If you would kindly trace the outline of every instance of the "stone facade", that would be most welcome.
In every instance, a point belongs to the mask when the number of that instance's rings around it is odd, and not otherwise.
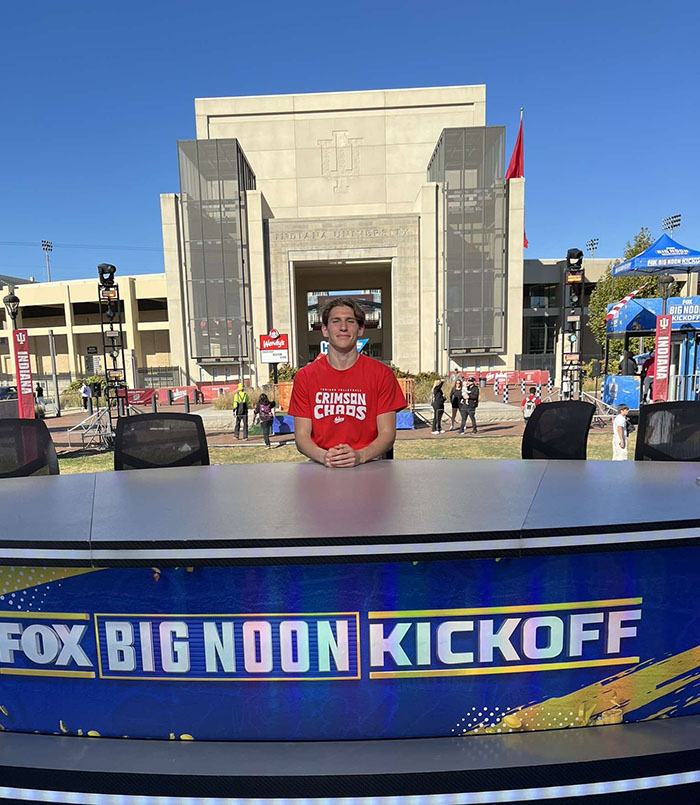
[[[458,365],[467,366],[467,359],[449,355],[445,308],[444,187],[427,179],[427,167],[443,129],[485,126],[485,89],[484,85],[417,89],[233,98],[198,99],[195,103],[197,139],[237,140],[255,174],[256,189],[247,193],[248,226],[250,318],[245,356],[202,366],[187,356],[187,337],[181,347],[173,338],[173,350],[187,366],[193,380],[207,380],[249,374],[252,383],[267,381],[267,367],[262,365],[256,344],[271,326],[290,335],[291,362],[302,366],[309,358],[314,335],[307,326],[306,294],[315,291],[378,289],[382,291],[382,333],[372,333],[376,343],[381,343],[381,358],[406,370],[446,372]],[[524,212],[524,182],[520,179],[509,195],[507,308],[513,313],[508,320],[506,349],[483,357],[484,367],[509,367],[522,347],[522,328],[518,313],[522,299],[522,224]],[[166,272],[186,274],[179,246],[177,197],[162,197]],[[479,354],[469,356],[468,367],[480,364]]]

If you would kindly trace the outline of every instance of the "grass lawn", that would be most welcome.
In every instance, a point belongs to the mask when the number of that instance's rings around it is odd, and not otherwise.
[[[461,438],[441,439],[420,439],[400,440],[395,443],[395,459],[443,459],[447,460],[478,459],[516,459],[520,457],[521,438],[509,436],[495,437],[466,437]],[[272,463],[305,461],[291,441],[284,446],[267,451],[262,447],[210,447],[210,459],[212,464]],[[64,457],[59,456],[60,473],[64,474],[109,471],[113,469],[113,453],[100,452],[70,454]],[[612,460],[611,433],[589,435],[588,446],[588,458],[595,460]],[[629,455],[633,459],[635,433],[630,436]]]

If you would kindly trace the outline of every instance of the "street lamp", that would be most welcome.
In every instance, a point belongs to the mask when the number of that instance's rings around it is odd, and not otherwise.
[[[16,322],[20,304],[20,301],[12,289],[3,299],[3,303],[12,322],[12,331],[16,330]]]
[[[666,315],[667,300],[670,294],[671,287],[675,281],[671,275],[667,274],[663,274],[658,277],[658,283],[660,295],[663,300],[663,306],[662,315]]]
[[[46,240],[42,240],[41,242],[43,250],[45,254],[47,273],[47,281],[51,282],[50,264],[50,260],[49,255],[52,250],[53,246],[51,241]]]
[[[590,238],[586,243],[586,249],[590,254],[590,255],[593,260],[595,257],[595,253],[598,247],[599,243],[599,238]]]
[[[680,227],[681,223],[681,214],[676,214],[662,219],[662,230],[666,231],[670,231],[672,237],[673,237],[674,229]]]

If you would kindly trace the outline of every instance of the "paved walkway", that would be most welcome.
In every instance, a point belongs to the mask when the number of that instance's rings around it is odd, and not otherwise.
[[[433,412],[429,405],[421,404],[416,406],[415,426],[414,430],[398,430],[396,440],[427,439],[487,438],[506,436],[521,437],[524,427],[520,407],[520,394],[513,395],[515,402],[506,405],[494,398],[490,388],[481,391],[481,397],[476,416],[479,430],[476,438],[470,434],[461,435],[455,430],[449,431],[451,408],[448,407],[443,423],[444,433],[433,435],[431,431]],[[247,441],[233,439],[233,412],[214,409],[209,405],[191,405],[191,411],[203,417],[209,445],[237,447],[259,446],[264,443],[261,435],[251,435]],[[60,418],[47,417],[46,422],[58,451],[73,451],[83,449],[79,433],[72,434],[69,443],[67,431],[84,420],[86,416],[85,411],[72,409],[64,412]],[[184,409],[182,405],[159,406],[159,410],[183,413]],[[287,442],[293,439],[293,435],[272,436],[272,443]],[[455,422],[457,427],[460,421],[459,414]],[[144,414],[151,409],[143,409]]]
[[[522,434],[523,425],[518,405],[507,405],[489,400],[482,400],[476,413],[479,426],[479,436],[518,436]],[[233,439],[233,412],[214,409],[208,405],[192,405],[190,411],[203,417],[209,445],[234,447],[259,446],[263,443],[262,435],[251,435],[247,441]],[[82,422],[86,417],[86,412],[70,408],[59,417],[47,417],[45,421],[58,452],[82,450],[82,442],[78,431],[68,436],[68,430]],[[449,431],[451,408],[443,420],[444,434],[431,435],[432,409],[427,405],[417,405],[414,430],[398,430],[397,440],[432,438],[430,439],[463,438],[457,431]],[[159,411],[169,411],[183,413],[183,405],[159,406]],[[287,435],[271,437],[273,442],[288,441],[294,436]],[[456,421],[458,427],[460,419],[458,414]]]

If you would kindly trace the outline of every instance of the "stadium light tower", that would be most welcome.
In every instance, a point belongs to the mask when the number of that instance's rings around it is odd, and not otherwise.
[[[47,281],[51,283],[50,260],[50,254],[53,248],[52,242],[48,240],[42,240],[41,242],[43,250],[45,254],[47,273]]]
[[[595,259],[595,253],[598,247],[599,243],[599,238],[590,238],[586,243],[586,249],[589,253],[591,259]]]
[[[662,219],[662,230],[669,231],[672,239],[675,228],[679,228],[681,224],[681,214],[676,214]]]

